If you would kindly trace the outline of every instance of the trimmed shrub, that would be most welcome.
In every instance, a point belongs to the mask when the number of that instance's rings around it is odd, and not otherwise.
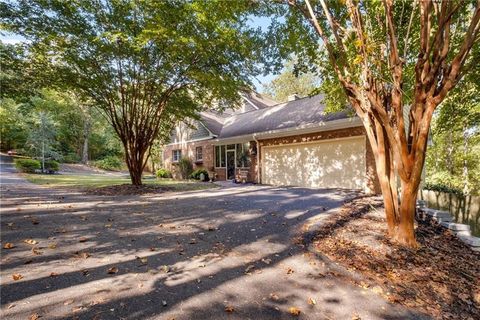
[[[193,170],[193,165],[191,159],[187,158],[181,158],[178,163],[178,168],[182,179],[187,179],[191,174]]]
[[[47,160],[49,161],[45,161],[45,171],[49,172],[50,173],[58,172],[59,170],[59,163],[57,161],[51,160]]]
[[[423,187],[423,189],[428,190],[440,192],[455,194],[461,196],[465,195],[464,194],[463,191],[457,188],[451,187],[443,184],[437,183],[436,184],[432,183],[425,183]]]
[[[203,182],[204,181],[208,181],[209,177],[208,175],[208,171],[204,169],[198,169],[194,171],[193,171],[190,177],[193,179],[199,180],[201,179],[201,175],[203,172],[204,178]]]
[[[20,171],[26,173],[33,173],[37,170],[41,170],[41,164],[39,160],[29,159],[17,159],[13,162],[15,163],[15,167]]]
[[[101,169],[109,171],[117,171],[121,169],[123,165],[122,161],[117,157],[113,156],[109,156],[102,159],[94,162],[94,166],[95,166]]]
[[[168,170],[163,168],[161,168],[157,170],[156,175],[157,178],[170,178],[172,177],[172,173]]]

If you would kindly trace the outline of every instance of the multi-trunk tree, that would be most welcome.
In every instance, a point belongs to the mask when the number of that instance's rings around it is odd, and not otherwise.
[[[297,41],[291,47],[299,57],[309,57],[311,66],[321,67],[332,73],[323,76],[326,83],[337,83],[341,85],[344,97],[362,121],[375,156],[376,168],[384,201],[389,234],[403,244],[413,247],[417,246],[414,233],[414,217],[417,193],[420,184],[431,120],[435,110],[466,72],[478,71],[478,45],[480,25],[480,1],[391,1],[365,1],[289,0],[284,3],[291,9],[284,12],[284,22],[277,19],[275,30],[285,37]]]
[[[103,112],[121,140],[125,150],[125,158],[133,185],[140,185],[143,171],[148,159],[149,150],[157,137],[163,132],[168,132],[174,122],[187,116],[193,116],[197,110],[215,99],[239,101],[238,90],[249,85],[249,76],[257,71],[255,63],[259,58],[260,43],[257,36],[259,31],[248,26],[248,13],[253,8],[250,2],[202,1],[104,1],[88,0],[72,2],[59,0],[39,1],[21,0],[1,5],[2,24],[10,31],[21,35],[28,39],[29,49],[39,52],[55,66],[60,81],[84,92]]]

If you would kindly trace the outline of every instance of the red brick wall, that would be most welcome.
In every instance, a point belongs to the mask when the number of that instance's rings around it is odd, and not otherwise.
[[[175,150],[180,149],[182,153],[182,157],[189,157],[192,161],[194,170],[201,168],[203,168],[210,172],[214,170],[214,147],[210,140],[202,140],[198,141],[168,145],[164,148],[163,158],[164,160],[164,167],[172,172],[175,178],[180,178],[179,173],[175,164],[176,163],[172,163],[172,151]],[[195,162],[196,151],[196,147],[203,147],[203,160],[200,164]]]
[[[260,143],[260,149],[264,146],[280,145],[285,144],[316,141],[331,139],[365,135],[365,131],[362,125],[362,127],[349,128],[337,130],[319,132],[315,133],[300,135],[268,139],[259,141]],[[376,173],[374,156],[367,138],[366,141],[366,164],[367,186],[368,191],[374,193],[380,193],[380,188]]]

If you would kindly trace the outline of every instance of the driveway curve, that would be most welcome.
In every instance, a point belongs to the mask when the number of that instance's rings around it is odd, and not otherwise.
[[[416,319],[417,315],[406,309],[387,302],[380,296],[354,285],[350,276],[327,259],[308,253],[299,240],[305,223],[318,223],[338,210],[344,201],[358,195],[353,192],[338,190],[313,190],[298,188],[276,188],[265,186],[225,187],[200,191],[117,197],[95,196],[40,187],[27,183],[15,183],[16,173],[2,171],[2,181],[13,181],[9,186],[2,186],[1,227],[1,316],[5,319],[24,319],[36,315],[46,319],[343,319]],[[11,249],[2,249],[7,242],[15,246]]]

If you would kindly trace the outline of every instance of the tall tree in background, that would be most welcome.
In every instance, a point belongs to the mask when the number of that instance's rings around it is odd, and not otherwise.
[[[288,100],[288,96],[295,94],[304,97],[316,92],[315,89],[317,89],[319,85],[317,77],[312,72],[302,73],[295,69],[295,61],[290,59],[286,64],[281,73],[269,83],[263,86],[264,92],[278,102],[284,102]]]
[[[480,26],[480,1],[391,1],[365,1],[287,0],[290,9],[282,21],[277,19],[272,29],[280,37],[294,38],[296,42],[289,45],[298,57],[309,56],[312,65],[327,66],[331,71],[330,80],[341,85],[345,97],[362,121],[375,156],[376,167],[384,201],[389,234],[401,243],[413,247],[417,245],[414,233],[414,218],[416,199],[424,164],[428,134],[433,113],[466,72],[478,71],[478,41]],[[400,181],[400,195],[397,190],[397,177]],[[471,59],[472,46],[477,54]],[[317,49],[320,42],[322,53]]]
[[[250,2],[202,1],[104,1],[88,0],[73,2],[56,0],[42,1],[29,1],[21,0],[1,5],[2,24],[10,31],[28,38],[29,50],[39,52],[61,71],[61,81],[73,88],[82,90],[104,112],[123,144],[125,151],[125,158],[133,185],[139,185],[151,146],[162,130],[168,131],[176,120],[188,116],[193,116],[197,110],[214,99],[239,101],[238,89],[248,85],[250,75],[256,72],[255,63],[258,59],[260,43],[256,37],[258,32],[248,26],[248,13],[252,8]]]

